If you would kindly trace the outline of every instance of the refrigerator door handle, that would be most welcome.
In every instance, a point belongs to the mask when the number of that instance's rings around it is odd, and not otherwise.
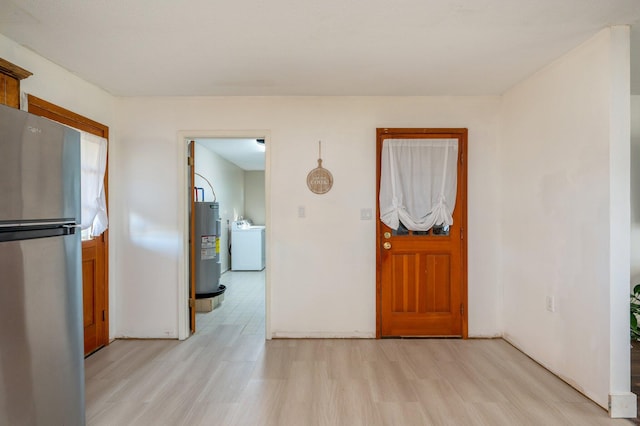
[[[36,225],[34,223],[28,224],[13,224],[12,226],[2,225],[0,227],[0,242],[16,241],[21,240],[60,236],[78,234],[80,233],[80,225],[73,223],[66,222],[53,224],[53,222],[49,222],[45,224],[41,223]]]
[[[72,221],[67,220],[63,221],[57,221],[27,222],[29,221],[21,222],[10,222],[0,223],[0,228],[28,227],[32,227],[36,226],[41,227],[43,226],[50,227],[60,226],[65,227],[78,227],[81,225],[77,225]]]

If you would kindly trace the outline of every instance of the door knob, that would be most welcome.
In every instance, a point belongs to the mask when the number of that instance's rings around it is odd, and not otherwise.
[[[384,232],[384,237],[385,239],[389,239],[391,237],[391,233],[389,232]]]
[[[383,244],[383,248],[387,250],[389,250],[391,248],[391,244],[390,242],[386,242]]]

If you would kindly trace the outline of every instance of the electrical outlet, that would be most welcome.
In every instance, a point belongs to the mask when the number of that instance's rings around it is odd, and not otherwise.
[[[553,296],[546,296],[546,309],[550,312],[556,312],[556,304],[555,297]]]

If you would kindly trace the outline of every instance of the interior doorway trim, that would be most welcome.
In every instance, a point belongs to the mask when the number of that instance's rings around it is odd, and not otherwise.
[[[193,139],[214,138],[265,138],[265,220],[266,230],[265,235],[266,243],[265,300],[265,336],[266,340],[271,340],[271,327],[270,318],[271,305],[270,244],[271,239],[270,206],[270,130],[206,130],[190,131],[186,130],[177,132],[177,152],[179,178],[178,197],[178,221],[180,228],[180,249],[178,255],[178,287],[177,301],[178,323],[178,340],[184,340],[190,336],[189,317],[189,260],[188,256],[189,250],[188,240],[189,230],[189,220],[188,207],[189,203],[188,182],[188,142]]]

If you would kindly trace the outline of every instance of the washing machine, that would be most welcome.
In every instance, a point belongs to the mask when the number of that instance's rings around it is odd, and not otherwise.
[[[232,222],[231,237],[231,269],[234,271],[259,271],[265,269],[265,226],[253,226],[249,221],[243,220]]]

